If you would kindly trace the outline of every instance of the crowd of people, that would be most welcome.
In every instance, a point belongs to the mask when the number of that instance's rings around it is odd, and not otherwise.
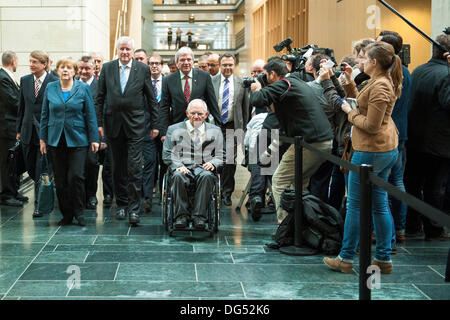
[[[205,207],[214,179],[210,172],[220,169],[220,192],[224,206],[230,206],[235,183],[237,149],[241,145],[249,156],[250,186],[248,208],[255,222],[261,219],[261,211],[267,205],[266,196],[267,183],[271,180],[278,224],[289,214],[280,205],[282,192],[293,184],[295,177],[295,146],[280,143],[276,136],[302,136],[305,142],[320,150],[350,160],[354,165],[371,164],[374,174],[440,209],[444,209],[444,191],[450,180],[450,133],[449,54],[434,46],[431,60],[410,73],[399,57],[403,40],[397,32],[383,30],[376,39],[361,39],[354,47],[354,51],[333,67],[327,63],[331,58],[319,52],[308,58],[302,70],[293,69],[293,64],[278,57],[256,60],[252,66],[250,85],[234,74],[237,62],[234,54],[207,52],[198,58],[198,67],[194,68],[195,56],[190,46],[179,48],[179,34],[177,30],[177,53],[167,64],[170,73],[163,74],[164,61],[160,55],[135,48],[133,38],[121,37],[117,43],[118,58],[106,63],[98,52],[77,60],[69,58],[59,60],[54,71],[49,55],[41,50],[29,53],[30,73],[16,82],[14,76],[18,63],[17,55],[10,50],[3,53],[0,74],[0,125],[1,205],[20,206],[29,199],[18,192],[20,177],[9,172],[5,155],[17,140],[21,141],[27,171],[35,186],[34,218],[42,217],[37,202],[40,176],[43,170],[52,172],[62,218],[60,225],[72,224],[74,217],[80,227],[86,225],[83,210],[96,208],[99,168],[102,164],[103,202],[107,207],[114,203],[115,218],[137,225],[144,210],[151,213],[154,189],[161,193],[162,176],[168,169],[173,173],[175,189],[175,227],[184,228],[191,219],[198,230],[205,227]],[[303,152],[302,187],[329,204],[346,212],[342,249],[337,257],[324,259],[324,263],[334,270],[350,274],[358,247],[360,203],[359,174],[342,170],[304,147]],[[374,185],[372,211],[376,252],[372,264],[378,265],[383,273],[391,273],[393,268],[391,259],[396,243],[405,241],[406,236],[424,235],[427,240],[448,239],[444,228],[394,198],[389,199],[386,191]],[[188,211],[186,187],[191,183],[197,186],[194,212]],[[439,35],[436,40],[449,51],[450,35]],[[187,137],[187,143],[180,143],[178,129]],[[214,154],[204,155],[212,143],[215,149]],[[170,47],[173,32],[169,29],[168,42]]]

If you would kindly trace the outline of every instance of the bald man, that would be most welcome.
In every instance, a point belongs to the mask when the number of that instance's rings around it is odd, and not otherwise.
[[[220,70],[219,63],[219,55],[214,53],[210,55],[209,54],[207,61],[210,75],[212,77],[218,74]]]

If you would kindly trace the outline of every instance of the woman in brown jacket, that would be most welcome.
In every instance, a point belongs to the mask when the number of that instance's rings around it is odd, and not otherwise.
[[[345,88],[347,93],[357,97],[358,110],[354,110],[346,103],[342,105],[342,110],[348,114],[348,121],[353,124],[352,133],[352,142],[355,152],[351,162],[356,165],[367,164],[372,165],[374,174],[387,181],[389,173],[397,158],[398,132],[391,115],[396,100],[401,94],[402,72],[400,59],[394,52],[393,48],[389,43],[377,42],[366,47],[364,66],[364,72],[369,75],[371,79],[359,93],[353,81]],[[357,249],[360,236],[360,183],[359,174],[355,172],[350,172],[349,176],[347,206],[347,212],[344,229],[344,236],[341,251],[336,258],[324,258],[324,263],[334,270],[351,274],[353,266],[353,259]],[[377,243],[375,257],[372,264],[380,267],[382,273],[392,273],[391,255],[392,223],[386,191],[374,185],[372,193],[372,212]],[[351,73],[351,68],[346,68],[346,74]]]

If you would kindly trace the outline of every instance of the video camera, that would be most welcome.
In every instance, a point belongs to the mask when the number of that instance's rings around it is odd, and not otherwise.
[[[264,87],[268,85],[267,78],[265,73],[262,73],[257,76],[258,77],[252,78],[254,77],[246,77],[242,79],[243,81],[243,87],[246,88],[250,88],[251,84],[255,82],[255,81],[259,81],[260,82],[262,87]]]
[[[292,48],[291,45],[293,42],[291,38],[288,38],[277,44],[273,47],[276,52],[281,52],[285,47],[289,54],[283,54],[281,57],[283,60],[291,62],[293,66],[291,72],[303,72],[304,68],[306,62],[309,57],[315,54],[324,54],[330,57],[331,60],[336,64],[337,64],[335,59],[334,50],[327,48],[320,48],[316,45],[309,45],[299,48]]]

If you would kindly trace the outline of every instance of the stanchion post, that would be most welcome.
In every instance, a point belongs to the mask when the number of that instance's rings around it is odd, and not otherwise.
[[[303,176],[302,172],[303,168],[303,157],[302,159],[303,152],[303,148],[301,143],[304,138],[300,136],[296,136],[294,141],[295,163],[295,192],[296,196],[295,201],[294,224],[294,246],[281,247],[279,250],[281,253],[289,255],[301,256],[314,255],[319,252],[315,249],[310,248],[303,245],[302,236],[302,223],[303,211],[302,188]]]
[[[303,213],[302,192],[303,176],[302,172],[303,162],[303,149],[301,143],[303,138],[297,135],[295,138],[295,190],[296,197],[295,202],[295,216],[294,220],[295,222],[294,245],[298,247],[302,247],[302,223]]]
[[[367,282],[369,276],[367,272],[370,265],[371,257],[371,234],[370,229],[372,213],[372,187],[369,176],[370,172],[372,172],[372,166],[363,164],[360,168],[360,241],[359,284],[359,300],[371,300],[371,292]]]

